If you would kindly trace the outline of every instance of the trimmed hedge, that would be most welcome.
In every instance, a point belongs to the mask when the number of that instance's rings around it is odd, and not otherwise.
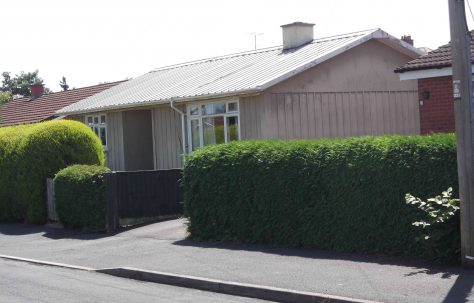
[[[457,193],[456,144],[452,133],[428,136],[399,136],[365,137],[343,139],[302,141],[244,141],[206,147],[191,154],[185,163],[183,180],[185,215],[189,220],[188,230],[193,238],[199,240],[218,240],[270,244],[282,246],[309,247],[347,252],[365,252],[398,255],[426,256],[426,247],[415,239],[421,232],[411,225],[424,215],[420,210],[405,203],[405,194],[409,192],[418,197],[426,198],[435,196],[442,190],[452,185]]]
[[[26,125],[0,128],[0,221],[18,221],[25,220],[30,223],[44,223],[46,219],[46,189],[45,182],[46,178],[51,177],[61,169],[75,163],[104,165],[104,156],[100,140],[87,126],[80,122],[61,120]]]
[[[54,179],[56,208],[59,219],[66,227],[81,228],[97,231],[104,231],[106,227],[106,191],[105,176],[110,170],[102,166],[74,165],[64,169],[57,173]]]

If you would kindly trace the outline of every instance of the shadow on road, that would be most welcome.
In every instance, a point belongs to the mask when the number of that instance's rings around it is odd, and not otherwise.
[[[474,292],[474,271],[461,271],[454,284],[442,302],[443,303],[460,303],[469,302],[470,300],[469,296]]]
[[[40,234],[44,237],[56,240],[61,239],[95,240],[115,235],[113,234],[87,232],[76,230],[62,229],[36,225],[24,224],[16,223],[18,224],[0,224],[0,234],[11,236],[23,236],[27,235]]]

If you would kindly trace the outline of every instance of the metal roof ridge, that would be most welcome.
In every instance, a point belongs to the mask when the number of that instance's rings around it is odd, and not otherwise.
[[[283,48],[283,45],[278,45],[259,49],[255,50],[246,51],[211,57],[174,64],[156,68],[150,71],[149,73],[157,72],[187,66],[206,62],[210,61],[228,59],[234,57],[254,54],[273,51],[278,50]],[[337,39],[354,35],[358,34],[362,35],[372,33],[381,29],[379,28],[370,29],[342,34],[330,36],[323,37],[315,39],[308,43],[309,44]]]

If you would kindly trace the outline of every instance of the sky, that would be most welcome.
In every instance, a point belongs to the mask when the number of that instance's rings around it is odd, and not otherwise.
[[[0,5],[2,24],[2,34],[0,40],[0,72],[7,71],[15,74],[37,70],[47,86],[54,91],[60,91],[59,82],[64,75],[71,88],[89,86],[104,82],[110,82],[137,77],[155,68],[200,59],[250,50],[254,49],[254,36],[250,33],[262,33],[257,36],[257,48],[281,45],[281,25],[297,21],[316,23],[314,30],[316,38],[375,28],[380,28],[394,36],[411,35],[417,47],[428,47],[434,49],[449,41],[448,0],[302,0],[280,1],[242,0],[236,1],[186,0],[164,1],[140,0],[116,1],[100,0],[63,1],[51,0],[1,0]],[[467,11],[468,26],[472,29],[474,23],[471,14]]]

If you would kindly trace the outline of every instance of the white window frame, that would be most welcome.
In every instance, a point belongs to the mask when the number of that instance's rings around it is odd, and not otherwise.
[[[199,134],[200,144],[199,148],[204,147],[204,143],[202,121],[203,118],[222,117],[224,118],[224,137],[225,143],[228,143],[227,132],[227,121],[226,123],[228,117],[237,117],[238,121],[238,141],[242,140],[241,139],[241,129],[240,108],[240,104],[239,99],[222,99],[220,100],[212,101],[194,102],[186,105],[187,123],[187,137],[188,147],[187,149],[188,153],[194,152],[193,151],[192,133],[191,126],[191,120],[198,120],[200,128]],[[225,103],[226,108],[226,112],[217,114],[209,115],[202,115],[202,105],[216,104],[218,103]],[[228,112],[229,103],[237,103],[237,110],[232,112]],[[195,106],[199,107],[198,108],[198,115],[191,115],[191,107]]]
[[[105,132],[105,140],[106,144],[104,145],[103,146],[103,150],[106,151],[107,149],[108,140],[107,135],[107,115],[104,113],[100,113],[96,114],[90,115],[85,116],[85,123],[95,134],[94,129],[94,127],[98,128],[99,135],[98,136],[101,141],[100,136],[100,129],[103,128]],[[105,120],[104,124],[101,123],[101,117],[103,116]],[[94,118],[98,118],[98,124],[94,123]],[[92,123],[88,123],[89,118],[93,119],[92,120]]]

